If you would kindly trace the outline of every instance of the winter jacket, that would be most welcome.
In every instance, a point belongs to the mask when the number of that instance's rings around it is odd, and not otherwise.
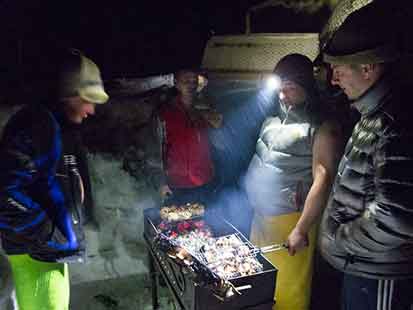
[[[331,195],[321,223],[320,246],[322,255],[334,266],[344,272],[368,278],[385,279],[413,278],[413,123],[409,111],[411,98],[406,97],[405,87],[398,86],[392,76],[385,76],[374,85],[353,105],[361,112],[361,118],[355,127],[345,150]]]
[[[312,183],[312,166],[313,140],[320,123],[312,118],[308,108],[308,104],[302,104],[287,112],[280,108],[277,116],[267,118],[263,124],[256,146],[256,152],[251,161],[244,179],[245,189],[249,200],[255,211],[263,215],[273,216],[301,211],[306,197]]]
[[[83,161],[78,140],[76,130],[64,121],[61,113],[52,111],[44,106],[30,106],[23,109],[11,117],[4,130],[0,148],[0,231],[3,248],[7,254],[27,254],[36,259],[44,261],[58,261],[62,262],[83,260],[85,247],[83,228],[84,219],[82,205],[85,194],[85,186],[78,168],[78,160]]]
[[[170,187],[177,188],[193,188],[208,184],[212,180],[214,173],[213,164],[207,130],[208,124],[202,119],[198,118],[194,119],[188,110],[182,104],[178,96],[172,103],[162,107],[159,117],[162,130],[161,138],[162,142],[162,152],[166,182]]]

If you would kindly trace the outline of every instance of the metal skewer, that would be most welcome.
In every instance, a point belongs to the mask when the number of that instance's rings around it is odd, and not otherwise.
[[[288,249],[288,246],[284,243],[280,244],[275,244],[267,246],[260,248],[260,251],[263,253],[267,253],[271,252],[276,251],[287,249]]]

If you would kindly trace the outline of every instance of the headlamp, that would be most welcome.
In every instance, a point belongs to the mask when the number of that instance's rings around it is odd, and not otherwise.
[[[265,89],[272,92],[280,90],[281,86],[281,79],[279,76],[272,74],[266,78],[264,83]]]

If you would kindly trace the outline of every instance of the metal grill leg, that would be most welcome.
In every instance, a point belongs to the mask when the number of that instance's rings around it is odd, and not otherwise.
[[[149,264],[149,269],[151,280],[152,300],[152,305],[154,310],[156,310],[160,308],[158,297],[159,278],[159,274],[156,269],[155,266],[154,260],[151,254],[149,253],[148,252]]]

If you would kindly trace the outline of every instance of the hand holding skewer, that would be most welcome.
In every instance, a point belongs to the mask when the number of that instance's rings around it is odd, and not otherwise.
[[[287,239],[286,244],[288,248],[288,251],[291,256],[294,256],[297,252],[302,250],[309,245],[309,243],[308,234],[303,232],[296,228],[294,228],[290,234]]]

